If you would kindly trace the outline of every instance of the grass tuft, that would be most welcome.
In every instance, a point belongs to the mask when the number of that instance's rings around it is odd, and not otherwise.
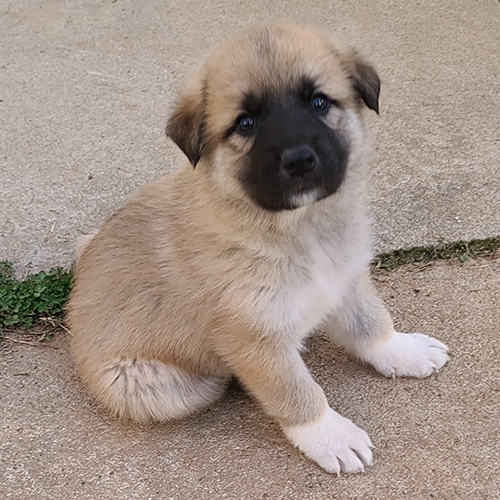
[[[42,316],[61,317],[69,294],[71,281],[71,273],[60,268],[55,268],[47,272],[42,271],[29,276],[24,280],[17,280],[12,277],[12,265],[7,262],[0,262],[0,326],[24,326],[29,327]]]
[[[457,259],[462,262],[476,258],[493,256],[500,247],[500,237],[494,238],[472,240],[468,242],[462,241],[440,246],[416,247],[408,249],[401,249],[378,255],[372,262],[372,269],[383,269],[389,271],[410,263],[426,263],[431,261]]]

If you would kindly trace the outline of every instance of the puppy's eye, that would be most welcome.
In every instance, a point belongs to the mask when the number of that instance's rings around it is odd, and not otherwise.
[[[319,114],[326,114],[330,106],[330,102],[328,98],[323,94],[318,93],[313,95],[310,102],[310,106],[312,110]]]
[[[252,132],[256,125],[255,121],[251,116],[247,114],[243,114],[237,119],[236,124],[236,131],[243,135],[248,135]]]

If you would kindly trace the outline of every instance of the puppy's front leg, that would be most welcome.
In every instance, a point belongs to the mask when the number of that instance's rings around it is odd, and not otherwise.
[[[294,346],[278,335],[262,335],[249,331],[239,332],[237,336],[232,332],[226,335],[219,330],[216,341],[216,349],[229,365],[234,373],[259,401],[267,413],[278,421],[282,429],[292,443],[329,473],[352,473],[362,471],[364,466],[372,463],[371,443],[367,434],[352,422],[338,414],[329,407],[322,389],[313,380],[300,355],[298,345]]]
[[[423,378],[428,376],[442,368],[448,360],[448,348],[441,342],[431,337],[417,333],[407,334],[396,332],[390,316],[383,303],[374,290],[367,273],[358,278],[346,296],[342,305],[328,320],[324,326],[324,330],[339,344],[359,359],[372,365],[381,373],[387,377],[404,376]]]

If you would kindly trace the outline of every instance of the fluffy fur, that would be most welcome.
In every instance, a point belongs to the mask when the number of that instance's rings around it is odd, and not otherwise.
[[[447,362],[446,346],[423,335],[395,334],[390,316],[370,285],[368,274],[371,249],[365,175],[368,150],[362,115],[363,105],[378,111],[379,80],[373,68],[354,52],[311,30],[283,24],[253,28],[216,50],[186,86],[166,130],[191,161],[178,171],[147,187],[108,220],[93,238],[79,249],[67,315],[73,335],[73,351],[80,373],[92,393],[116,414],[139,421],[176,419],[203,409],[222,396],[227,380],[235,375],[260,402],[264,410],[276,420],[293,443],[328,472],[355,472],[372,463],[370,439],[362,430],[330,409],[322,389],[314,382],[300,355],[303,340],[321,325],[350,352],[387,376],[426,376]],[[292,175],[282,169],[280,149],[272,161],[272,148],[289,148],[298,141],[308,144],[318,157],[312,174]],[[332,103],[324,114],[319,115],[299,87],[305,78]],[[240,113],[251,113],[261,128],[250,134],[237,132]],[[295,118],[311,122],[311,127],[290,126]],[[275,136],[259,135],[266,126]]]

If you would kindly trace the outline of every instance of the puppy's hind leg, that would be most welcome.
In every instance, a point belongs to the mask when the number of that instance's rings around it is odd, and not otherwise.
[[[223,378],[209,377],[185,371],[177,367],[152,359],[122,359],[103,367],[94,372],[89,382],[92,392],[114,413],[121,417],[129,418],[137,422],[158,421],[166,421],[179,419],[208,407],[223,395],[228,381]]]
[[[345,298],[343,303],[339,309],[333,313],[323,328],[337,343],[359,359],[370,364],[378,371],[387,377],[406,376],[422,378],[428,376],[442,368],[448,360],[448,349],[443,343],[429,336],[417,333],[403,334],[394,330],[392,320],[383,303],[374,290],[367,273],[358,278]]]

